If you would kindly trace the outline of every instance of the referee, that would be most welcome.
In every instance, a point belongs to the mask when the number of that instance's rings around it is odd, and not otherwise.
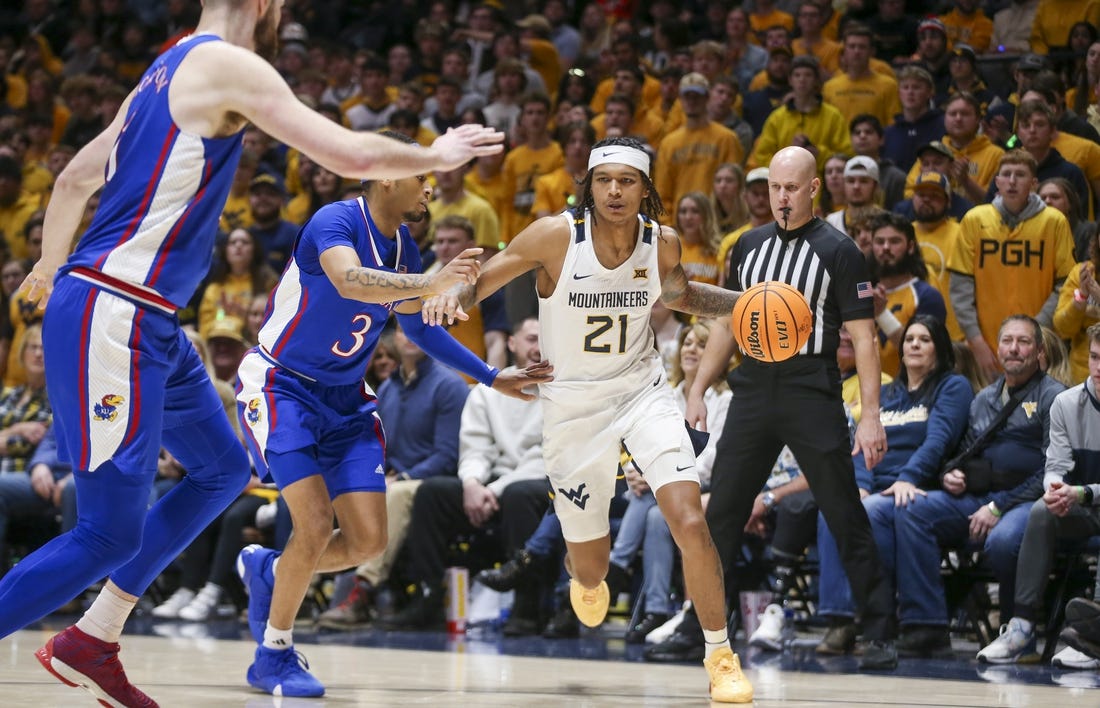
[[[727,288],[740,291],[764,281],[784,281],[805,294],[814,317],[814,329],[799,355],[780,363],[767,363],[746,357],[728,378],[733,395],[713,470],[707,522],[725,568],[733,568],[755,497],[762,488],[784,444],[793,450],[823,515],[835,538],[862,620],[866,642],[860,669],[893,669],[897,666],[895,612],[891,586],[883,575],[868,519],[855,480],[852,455],[863,453],[869,470],[882,459],[887,442],[879,416],[880,367],[870,279],[865,259],[851,239],[812,214],[812,200],[820,188],[814,156],[802,147],[787,147],[775,154],[769,168],[769,192],[774,222],[746,232],[733,248]],[[727,367],[736,345],[726,318],[726,326],[713,329],[687,402],[687,420],[692,424],[705,423],[704,384]],[[863,412],[851,447],[836,358],[840,326],[844,325],[853,339]],[[689,613],[669,642],[665,656],[655,646],[648,659],[675,659],[676,649],[694,642],[696,619]]]

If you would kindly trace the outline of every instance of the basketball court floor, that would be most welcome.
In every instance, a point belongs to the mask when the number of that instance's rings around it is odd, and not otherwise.
[[[154,621],[137,616],[128,623],[121,657],[131,680],[165,707],[204,707],[431,706],[435,708],[527,706],[708,706],[706,675],[701,665],[650,664],[641,660],[642,647],[625,645],[613,629],[572,640],[506,639],[493,630],[472,630],[468,636],[456,637],[441,633],[383,632],[367,628],[353,632],[295,631],[296,643],[328,690],[324,699],[275,698],[249,689],[243,678],[255,646],[247,639],[247,629],[233,619],[197,624]],[[814,639],[806,634],[784,655],[762,653],[736,645],[756,692],[755,705],[790,708],[816,706],[1013,707],[1100,706],[1100,673],[1072,672],[1040,666],[987,667],[972,661],[977,647],[956,639],[954,660],[903,660],[895,674],[858,674],[854,657],[822,658],[813,654]],[[76,617],[55,617],[0,642],[0,704],[3,708],[95,706],[91,693],[63,686],[42,669],[32,654],[54,632],[72,622]]]

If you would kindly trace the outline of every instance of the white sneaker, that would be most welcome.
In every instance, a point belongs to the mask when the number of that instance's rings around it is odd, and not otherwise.
[[[1079,651],[1072,647],[1066,647],[1052,657],[1052,665],[1066,669],[1089,670],[1094,670],[1100,667],[1100,660],[1094,658]]]
[[[1036,639],[1033,628],[1029,625],[1026,630],[1024,621],[1014,616],[1007,625],[1002,625],[999,637],[977,653],[977,660],[984,663],[997,664],[1022,663],[1035,663],[1039,661],[1040,657],[1036,650]]]
[[[222,589],[208,582],[187,606],[179,610],[178,617],[183,620],[194,622],[206,621],[214,612],[220,599]]]
[[[683,620],[687,608],[689,604],[685,602],[684,606],[664,624],[647,634],[645,640],[646,644],[657,644],[662,642],[673,634]]]
[[[784,627],[784,613],[782,607],[776,604],[769,604],[761,615],[760,623],[749,639],[749,645],[772,651],[782,651],[782,634]]]
[[[152,610],[151,614],[155,617],[163,619],[173,619],[178,617],[180,610],[187,606],[195,597],[196,593],[191,589],[180,587],[166,600]]]

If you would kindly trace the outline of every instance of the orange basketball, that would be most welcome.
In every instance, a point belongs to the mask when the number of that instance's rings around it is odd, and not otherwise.
[[[738,298],[732,312],[732,329],[741,348],[748,356],[766,362],[780,362],[795,356],[808,341],[812,328],[812,314],[805,296],[796,288],[786,283],[775,281],[766,281],[749,288]]]

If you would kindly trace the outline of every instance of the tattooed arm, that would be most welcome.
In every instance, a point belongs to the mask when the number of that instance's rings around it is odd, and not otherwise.
[[[422,297],[444,292],[453,285],[475,283],[480,268],[476,257],[482,250],[478,248],[467,249],[438,271],[430,275],[397,273],[362,266],[354,249],[344,246],[335,246],[322,252],[320,258],[321,267],[340,295],[345,298],[364,302],[381,303]]]
[[[740,293],[707,284],[689,281],[680,261],[681,249],[678,235],[671,227],[663,226],[660,232],[658,257],[661,274],[662,302],[671,309],[706,318],[715,318],[729,316]]]

